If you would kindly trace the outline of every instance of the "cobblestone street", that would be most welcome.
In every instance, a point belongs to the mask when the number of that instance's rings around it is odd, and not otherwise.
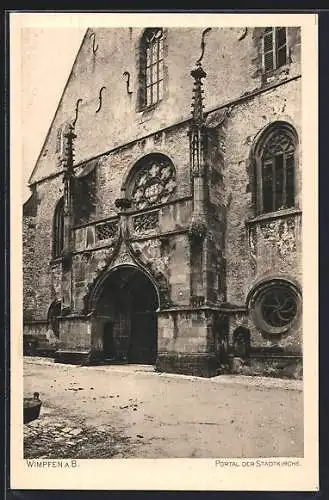
[[[45,458],[55,459],[60,457],[64,459],[75,458],[83,459],[102,458],[110,458],[114,456],[124,457],[124,451],[127,446],[127,439],[117,435],[111,427],[103,428],[95,428],[91,426],[79,425],[75,422],[71,420],[63,418],[57,411],[47,408],[43,408],[40,418],[24,425],[24,458]]]
[[[221,376],[210,379],[155,373],[153,367],[136,365],[84,367],[57,364],[43,358],[24,358],[24,395],[29,396],[35,391],[39,391],[42,405],[39,419],[24,425],[24,458],[183,458],[240,457],[303,456],[303,398],[301,390],[302,381],[235,376]]]

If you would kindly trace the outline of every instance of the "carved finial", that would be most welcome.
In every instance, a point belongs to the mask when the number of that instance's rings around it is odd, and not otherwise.
[[[192,114],[195,124],[200,126],[204,123],[203,104],[203,94],[202,85],[203,87],[202,79],[206,77],[206,73],[203,69],[200,64],[198,67],[191,71],[191,75],[194,79],[194,85],[192,99]]]
[[[203,69],[201,63],[204,55],[205,45],[205,37],[207,33],[212,29],[207,27],[202,33],[201,42],[201,54],[199,58],[196,62],[196,68],[191,71],[191,75],[194,79],[194,84],[192,100],[192,114],[194,121],[195,125],[201,126],[204,122],[203,107],[203,100],[202,79],[206,77],[206,73]]]
[[[74,132],[74,126],[73,124],[69,124],[68,129],[64,136],[66,138],[65,155],[65,162],[67,170],[69,171],[73,169],[74,153],[74,140],[76,136]]]

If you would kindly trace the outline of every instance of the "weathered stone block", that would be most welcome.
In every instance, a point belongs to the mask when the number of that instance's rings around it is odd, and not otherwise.
[[[192,354],[170,353],[159,353],[156,363],[156,369],[161,372],[165,372],[191,375],[203,377],[211,377],[217,375],[219,372],[219,365],[217,357],[215,355],[207,354]]]

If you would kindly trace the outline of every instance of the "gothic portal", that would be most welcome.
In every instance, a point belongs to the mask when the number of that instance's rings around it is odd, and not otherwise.
[[[97,326],[94,337],[92,341],[93,345],[99,344],[101,354],[106,360],[117,361],[125,361],[129,363],[155,364],[157,355],[157,326],[156,311],[158,307],[158,298],[156,290],[153,284],[147,276],[137,268],[132,266],[121,266],[114,269],[109,275],[103,284],[95,305],[95,319]]]

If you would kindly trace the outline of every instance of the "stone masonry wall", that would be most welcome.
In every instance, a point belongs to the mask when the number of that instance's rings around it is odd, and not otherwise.
[[[56,269],[53,270],[50,264],[52,257],[52,243],[53,217],[56,205],[63,194],[63,186],[61,178],[57,177],[45,182],[39,183],[37,187],[37,193],[38,203],[37,214],[34,220],[34,231],[33,235],[35,252],[34,257],[32,260],[34,266],[31,274],[26,268],[25,279],[29,279],[31,288],[34,290],[34,303],[33,319],[46,319],[51,302],[59,295],[58,284],[58,279],[53,283],[52,274],[56,273]],[[30,257],[26,257],[24,266],[29,266]]]
[[[28,320],[34,317],[34,312],[36,307],[35,296],[35,285],[34,281],[35,259],[35,218],[31,216],[24,216],[23,221],[23,305],[24,319]]]
[[[147,136],[190,117],[192,86],[192,79],[190,73],[200,55],[200,47],[202,28],[172,28],[165,30],[165,97],[158,105],[146,110],[140,110],[138,104],[139,46],[142,30],[138,28],[129,29],[94,28],[98,48],[97,52],[93,54],[92,45],[91,30],[87,31],[68,83],[31,179],[33,183],[51,174],[60,172],[61,166],[59,154],[58,138],[62,125],[75,118],[76,102],[81,99],[76,127],[76,163],[84,161],[133,141]],[[288,28],[289,51],[290,63],[277,74],[264,77],[262,71],[262,29],[242,28],[213,28],[207,36],[203,65],[207,75],[204,86],[207,109],[219,106],[281,80],[298,75],[300,71],[300,33],[298,28]],[[128,94],[126,80],[123,75],[127,70],[130,74],[130,89]],[[99,112],[100,90],[103,86],[102,102]]]
[[[226,249],[227,271],[227,300],[244,306],[246,297],[253,283],[261,277],[274,272],[289,272],[301,280],[301,265],[298,252],[294,252],[295,257],[292,261],[285,259],[271,260],[267,257],[263,262],[263,266],[259,265],[256,270],[252,264],[246,222],[257,215],[253,196],[254,178],[250,156],[251,150],[255,137],[266,125],[279,120],[286,121],[295,127],[301,143],[300,90],[300,81],[295,81],[267,93],[262,94],[253,99],[238,106],[232,110],[227,130],[226,147],[225,183],[228,210],[227,215]],[[297,172],[296,193],[297,206],[301,209],[301,157],[299,161],[300,168]],[[300,233],[296,236],[300,240]],[[279,241],[279,233],[276,237]]]
[[[191,195],[189,170],[189,151],[186,125],[182,125],[170,130],[153,135],[144,140],[128,145],[102,157],[99,163],[98,170],[97,201],[96,218],[104,218],[115,215],[117,211],[114,204],[116,198],[120,197],[120,191],[134,164],[142,157],[150,153],[161,153],[169,157],[172,161],[176,170],[176,180],[177,186],[175,198],[185,197]]]
[[[177,198],[190,197],[189,152],[186,123],[177,123],[190,117],[192,82],[190,72],[200,54],[201,29],[165,29],[166,74],[165,81],[165,98],[154,108],[142,111],[138,106],[138,68],[140,29],[94,29],[99,50],[93,55],[91,33],[87,32],[67,86],[31,179],[35,184],[38,201],[37,214],[34,220],[25,219],[25,229],[30,235],[31,223],[35,225],[35,231],[31,238],[24,238],[25,258],[24,297],[26,310],[34,311],[34,319],[46,319],[50,303],[60,294],[58,264],[51,264],[52,223],[55,207],[63,192],[59,133],[63,124],[74,119],[77,99],[82,99],[76,124],[75,158],[77,163],[99,156],[97,171],[97,200],[93,221],[117,215],[114,203],[131,168],[145,154],[159,152],[169,156],[175,165],[177,174]],[[233,107],[225,123],[225,137],[218,137],[218,148],[222,149],[223,139],[225,148],[224,161],[215,155],[212,161],[215,166],[209,176],[212,215],[209,219],[209,226],[215,235],[213,241],[207,243],[210,257],[220,253],[215,272],[212,265],[208,294],[214,303],[225,300],[244,307],[248,292],[257,281],[271,274],[290,274],[301,282],[300,253],[300,219],[295,224],[296,244],[288,258],[268,258],[268,253],[277,248],[277,242],[264,243],[258,234],[257,263],[251,254],[250,241],[246,220],[256,216],[252,192],[253,176],[250,160],[250,151],[256,135],[268,124],[277,120],[287,121],[295,127],[301,141],[300,119],[300,37],[298,28],[288,28],[290,64],[271,75],[264,76],[262,72],[261,29],[242,28],[214,29],[207,36],[203,66],[207,73],[204,88],[206,110],[220,107],[235,99],[241,99]],[[188,237],[182,233],[171,237],[167,250],[170,269],[168,273],[172,297],[175,303],[184,306],[189,302],[190,262]],[[95,261],[88,271],[82,271],[81,262],[86,256],[78,254],[74,257],[73,274],[75,309],[82,310],[86,284],[93,280],[99,271],[98,259],[103,265],[112,253],[110,249],[95,251],[90,259]],[[190,205],[184,209],[169,205],[161,210],[181,215],[181,227],[188,225]],[[297,178],[297,200],[301,209],[301,174]],[[250,321],[250,327],[257,342],[262,343],[263,338]],[[279,82],[283,85],[248,98],[252,94]],[[123,71],[130,71],[130,94],[128,94]],[[31,267],[32,256],[33,238],[35,251],[35,268]],[[102,102],[98,91],[103,87]],[[162,228],[167,227],[162,215]],[[284,82],[293,76],[295,80]]]
[[[299,152],[301,151],[300,80],[296,80],[262,94],[234,108],[231,113],[227,130],[225,176],[227,212],[226,246],[225,250],[227,275],[227,301],[245,308],[247,296],[253,286],[262,280],[280,277],[292,280],[302,287],[301,249],[301,214],[296,210],[288,210],[272,220],[267,215],[257,218],[254,190],[255,182],[251,151],[256,138],[261,130],[269,124],[281,120],[287,122],[296,129],[299,139]],[[256,327],[251,318],[244,320],[245,326],[251,329],[253,346],[264,346],[279,345],[288,349],[299,351],[301,342],[301,322],[295,327],[294,331],[278,340],[277,338],[265,338]],[[302,159],[299,153],[296,175],[296,208],[301,209],[301,196],[302,182],[301,175]],[[231,332],[239,325],[236,321],[231,320]]]
[[[188,146],[187,131],[186,126],[177,128],[177,133],[173,130],[151,138],[147,141],[137,143],[100,158],[97,167],[97,182],[96,191],[97,195],[96,214],[91,217],[91,221],[116,216],[117,210],[114,205],[115,199],[120,197],[121,188],[130,170],[139,158],[150,152],[155,150],[167,155],[171,158],[175,166],[177,187],[175,197],[179,199],[190,195],[190,180],[188,166]],[[35,219],[35,244],[38,249],[38,267],[32,278],[35,289],[35,313],[36,319],[46,318],[49,306],[60,294],[60,263],[52,262],[52,243],[53,217],[56,204],[63,194],[63,184],[60,177],[55,177],[37,184],[37,190],[39,203],[37,215]],[[82,309],[82,299],[85,292],[85,286],[94,279],[100,267],[104,266],[103,251],[98,251],[102,254],[99,259],[96,254],[90,258],[86,256],[76,257],[73,271],[74,301],[78,310]],[[182,202],[182,206],[179,210],[173,205],[161,209],[163,214],[160,218],[161,231],[172,230],[188,226],[190,209],[186,212],[184,208],[186,202]],[[190,282],[182,279],[182,271],[171,273],[176,281],[173,285],[173,293],[179,297],[184,296],[185,304],[189,293],[186,288]],[[89,271],[85,270],[83,279],[79,279],[78,261],[87,259]],[[81,232],[86,230],[82,228],[76,230],[76,250],[84,248]],[[184,266],[184,272],[188,273],[188,269]],[[106,254],[109,259],[109,249]],[[79,211],[79,206],[74,208]],[[181,251],[177,249],[176,253]]]

